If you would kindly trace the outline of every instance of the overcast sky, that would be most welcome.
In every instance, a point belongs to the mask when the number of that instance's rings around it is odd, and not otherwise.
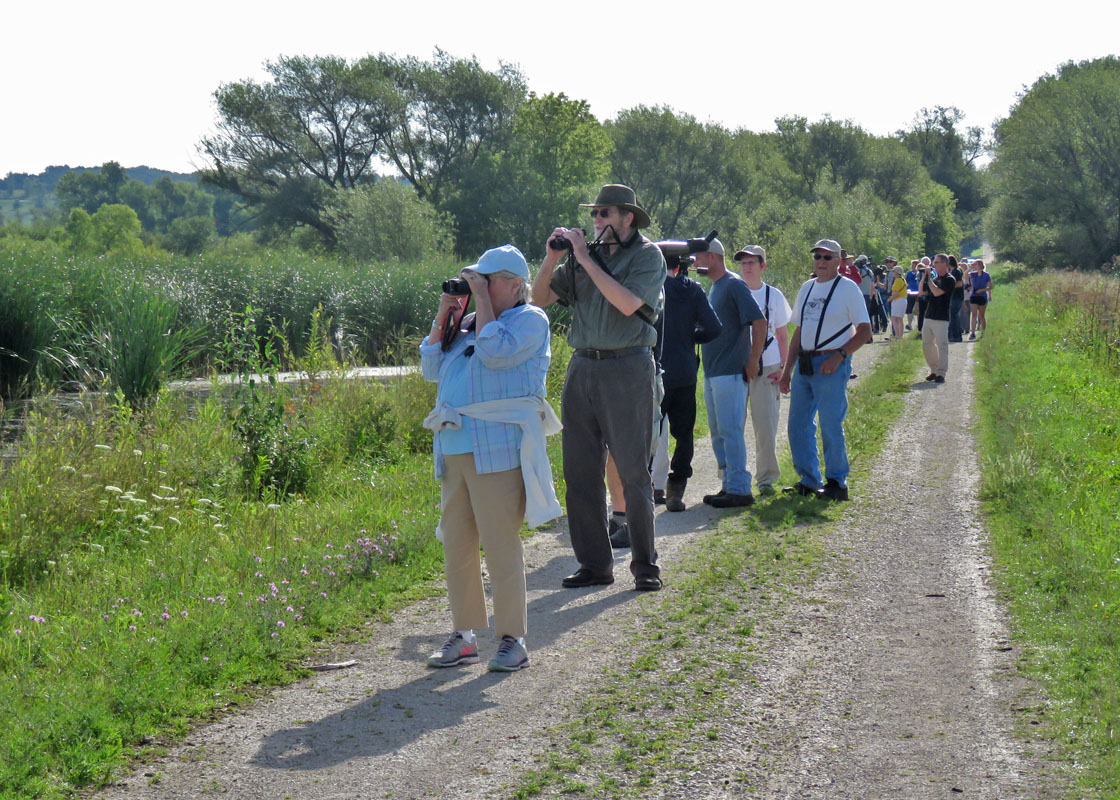
[[[733,129],[772,130],[774,118],[787,115],[848,119],[879,136],[908,126],[919,108],[953,104],[965,112],[966,124],[987,127],[1010,111],[1018,93],[1061,64],[1119,52],[1120,2],[1073,0],[1056,4],[947,0],[923,3],[870,0],[717,4],[708,0],[542,4],[519,2],[366,2],[258,0],[132,1],[11,0],[3,10],[4,32],[0,53],[0,172],[39,172],[49,165],[96,166],[108,160],[186,172],[206,165],[196,146],[217,119],[212,94],[221,83],[264,78],[263,63],[282,55],[335,55],[351,58],[381,52],[430,58],[437,46],[457,56],[475,56],[490,70],[502,61],[519,66],[533,91],[587,100],[599,120],[639,104],[668,106]]]

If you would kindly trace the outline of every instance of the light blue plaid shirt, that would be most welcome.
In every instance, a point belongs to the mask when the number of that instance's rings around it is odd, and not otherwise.
[[[530,396],[544,397],[546,376],[551,358],[548,317],[541,308],[525,304],[506,310],[476,333],[460,333],[448,352],[443,352],[439,344],[428,344],[426,339],[420,346],[422,375],[425,379],[437,383],[437,406],[445,400],[452,387],[445,385],[444,378],[456,374],[466,381],[467,404],[491,400]],[[517,425],[474,419],[470,426],[476,471],[481,474],[503,471],[520,467],[521,428]],[[443,458],[440,434],[433,437],[435,476],[440,479],[443,473]],[[470,359],[466,371],[451,368],[456,359]],[[463,397],[461,384],[455,394]]]

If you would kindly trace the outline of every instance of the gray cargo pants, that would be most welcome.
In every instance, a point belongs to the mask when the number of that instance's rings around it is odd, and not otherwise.
[[[654,541],[654,517],[650,466],[655,418],[661,413],[657,406],[655,368],[651,352],[600,360],[572,355],[562,394],[561,411],[563,428],[563,470],[567,488],[566,505],[573,549],[580,566],[602,573],[612,571],[613,557],[607,526],[606,488],[604,481],[607,447],[613,456],[623,486],[631,541],[631,571],[634,577],[660,577]]]

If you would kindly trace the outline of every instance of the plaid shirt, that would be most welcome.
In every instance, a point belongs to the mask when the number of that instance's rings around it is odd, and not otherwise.
[[[437,405],[444,400],[448,387],[442,382],[456,359],[469,358],[469,365],[465,373],[467,403],[536,395],[544,398],[546,376],[551,357],[548,318],[543,309],[525,304],[508,309],[478,332],[460,333],[450,349],[444,353],[438,344],[422,343],[420,347],[422,375],[425,379],[437,383]],[[521,428],[517,425],[472,419],[470,425],[476,471],[483,474],[518,468],[520,463]],[[433,441],[435,475],[442,478],[443,464],[440,435],[435,434]]]

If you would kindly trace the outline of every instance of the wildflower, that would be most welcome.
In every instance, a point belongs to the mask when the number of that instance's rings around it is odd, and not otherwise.
[[[17,628],[18,629],[14,629],[13,634],[18,636],[22,634],[23,632],[22,630]]]
[[[102,444],[95,444],[94,447],[96,449],[108,451],[112,451],[112,447]]]
[[[285,627],[285,622],[282,620],[278,620],[277,623],[277,627],[281,628]]]
[[[132,453],[134,454],[132,455],[138,456],[138,457],[143,455],[142,451],[138,449],[133,449]]]
[[[184,610],[180,614],[184,617],[188,617],[188,611]]]
[[[117,494],[121,494],[124,492],[121,488],[114,485],[106,485],[104,490]]]
[[[135,625],[129,625],[128,628],[130,631],[134,631],[137,630],[137,626]]]
[[[161,618],[166,620],[171,618],[170,617],[170,613],[165,612],[161,614]]]
[[[209,657],[205,656],[203,656],[202,659],[203,662],[209,662]]]

